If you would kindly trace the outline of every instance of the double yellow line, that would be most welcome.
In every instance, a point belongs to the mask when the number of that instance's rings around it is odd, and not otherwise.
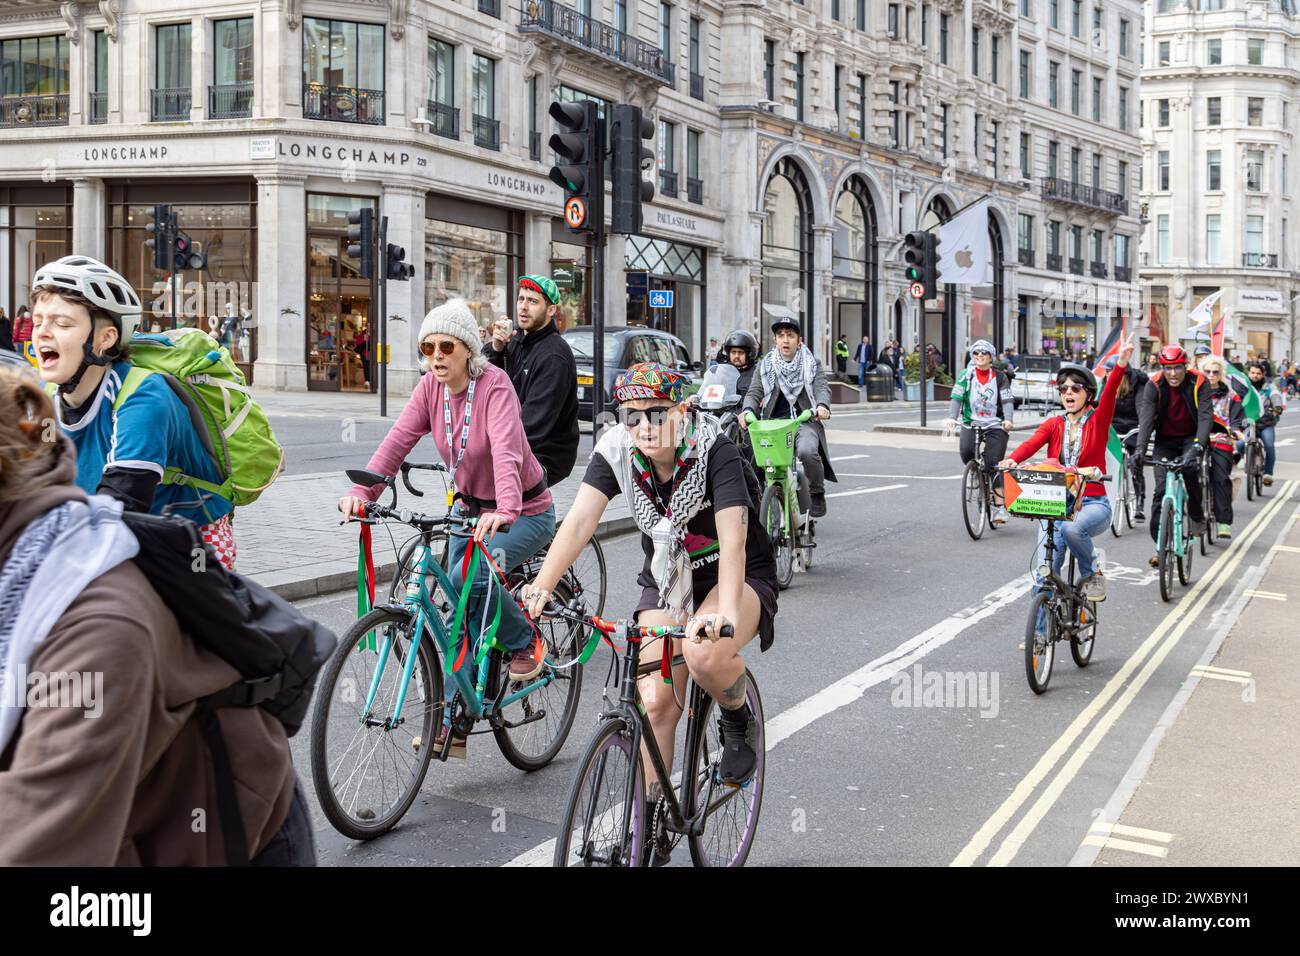
[[[1060,736],[953,860],[950,866],[974,866],[982,856],[1093,721],[1118,696],[1113,705],[1109,708],[989,859],[989,866],[1004,866],[1010,863],[1095,749],[1225,582],[1229,582],[1254,542],[1294,493],[1297,484],[1290,480],[1260,512],[1241,534],[1172,610],[1099,693]],[[1136,671],[1138,676],[1124,689],[1124,685]]]

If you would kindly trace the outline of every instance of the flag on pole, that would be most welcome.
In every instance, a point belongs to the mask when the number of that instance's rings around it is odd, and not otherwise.
[[[1217,290],[1202,300],[1188,315],[1189,331],[1194,334],[1205,332],[1209,329],[1213,314],[1213,309],[1223,294],[1223,290]]]
[[[938,274],[940,283],[963,285],[983,285],[988,283],[992,259],[988,228],[989,201],[986,197],[939,226]]]
[[[1223,344],[1226,315],[1220,317],[1219,321],[1211,334],[1211,348],[1212,354],[1223,357]]]
[[[1096,364],[1093,370],[1094,375],[1102,375],[1105,363],[1112,356],[1117,355],[1123,343],[1127,337],[1127,316],[1125,316],[1119,325],[1113,326],[1098,352]]]
[[[1127,339],[1127,315],[1120,324],[1113,327],[1099,350],[1094,375],[1102,376],[1106,362],[1111,356],[1116,356]],[[1118,476],[1123,452],[1122,442],[1112,424],[1109,428],[1105,452],[1106,474]],[[1119,480],[1115,480],[1106,484],[1105,488],[1113,511],[1120,506],[1119,498],[1122,491]]]
[[[1244,372],[1225,360],[1224,367],[1228,377],[1241,398],[1244,416],[1250,421],[1257,421],[1263,412],[1263,405],[1261,397],[1248,377]]]

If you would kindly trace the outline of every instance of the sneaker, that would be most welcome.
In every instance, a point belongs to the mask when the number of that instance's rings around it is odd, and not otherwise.
[[[1142,509],[1140,507],[1133,513],[1133,519],[1135,523],[1142,523],[1146,521],[1146,517]]]
[[[810,515],[814,518],[820,518],[827,514],[826,494],[824,493],[813,493],[811,496],[811,502]]]
[[[514,682],[522,682],[532,680],[541,674],[545,662],[535,660],[532,646],[514,652],[510,664],[510,680]]]
[[[1151,557],[1148,562],[1150,567],[1155,568],[1159,568],[1159,555],[1157,554]]]
[[[725,786],[740,787],[748,783],[755,772],[757,761],[756,747],[757,743],[757,723],[746,705],[744,709],[747,716],[743,729],[731,720],[732,715],[725,712],[719,720],[719,731],[723,751],[720,763],[720,782]]]
[[[448,757],[458,759],[465,759],[467,754],[467,743],[466,738],[453,735]],[[434,754],[440,754],[445,744],[449,730],[446,724],[441,724],[434,745]]]
[[[1264,475],[1262,479],[1264,486],[1273,486],[1273,475]]]
[[[1219,523],[1217,530],[1218,537],[1224,540],[1230,539],[1232,535],[1231,530],[1231,526],[1223,523]]]
[[[991,520],[992,526],[1000,526],[1006,523],[1009,519],[1009,514],[1005,506],[999,506],[994,510]]]
[[[1105,579],[1101,573],[1097,572],[1082,583],[1081,589],[1086,600],[1095,603],[1105,601],[1107,595]]]

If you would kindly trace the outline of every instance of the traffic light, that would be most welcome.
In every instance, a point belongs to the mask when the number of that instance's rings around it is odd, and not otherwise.
[[[561,131],[552,135],[548,143],[558,159],[550,171],[550,179],[565,191],[564,219],[571,232],[594,233],[603,231],[604,172],[604,139],[602,126],[595,101],[586,100],[579,102],[553,102],[548,109],[549,115],[561,126]]]
[[[937,264],[937,254],[938,238],[930,232],[919,230],[908,233],[904,240],[904,254],[905,274],[909,284],[909,293],[913,298],[925,300],[932,299],[936,296],[938,283]]]
[[[147,214],[151,220],[144,229],[153,237],[145,241],[145,245],[153,251],[153,264],[156,270],[169,271],[173,266],[173,258],[170,239],[175,233],[175,226],[170,205],[160,204],[152,207]]]
[[[414,274],[414,266],[405,263],[405,248],[389,243],[386,248],[386,279],[401,281],[408,281]]]
[[[641,178],[642,169],[652,168],[655,157],[654,152],[642,145],[642,141],[654,137],[653,121],[643,118],[640,107],[620,103],[612,108],[611,162],[613,166],[612,185],[613,201],[611,232],[632,235],[640,233],[642,228],[642,204],[651,200],[655,194],[654,184]]]
[[[372,278],[374,270],[375,249],[374,238],[374,208],[367,207],[348,213],[347,248],[348,258],[359,259],[359,275],[363,278]]]

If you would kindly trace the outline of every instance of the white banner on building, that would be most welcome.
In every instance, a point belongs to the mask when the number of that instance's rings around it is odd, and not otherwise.
[[[988,228],[989,201],[986,197],[939,226],[938,274],[940,282],[958,285],[987,285],[992,283],[992,256]]]

